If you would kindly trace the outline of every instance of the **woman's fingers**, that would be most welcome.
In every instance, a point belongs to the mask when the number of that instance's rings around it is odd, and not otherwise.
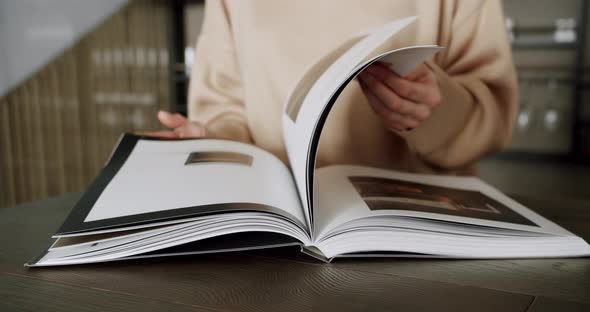
[[[415,69],[410,73],[404,77],[405,79],[413,81],[420,81],[426,79],[432,72],[431,68],[425,63],[422,63]]]
[[[420,121],[426,120],[430,115],[430,109],[426,104],[416,103],[401,97],[382,81],[368,72],[364,72],[359,75],[359,79],[366,89],[370,90],[372,94],[378,98],[381,102],[393,112]]]
[[[171,139],[178,138],[178,134],[173,131],[155,131],[153,132],[136,132],[137,135],[150,137],[163,138]]]
[[[432,87],[430,83],[421,81],[414,81],[410,79],[400,77],[384,65],[377,63],[370,66],[365,71],[380,81],[395,93],[403,98],[416,103],[422,103],[434,107],[440,101],[439,96],[438,89]],[[414,78],[427,76],[428,72],[424,73],[424,68],[428,68],[423,64],[410,74]]]
[[[158,118],[161,124],[168,128],[170,128],[174,129],[182,126],[188,123],[188,119],[177,113],[173,114],[162,110],[160,110],[157,115]]]
[[[417,127],[420,122],[409,116],[405,116],[389,109],[362,81],[361,83],[361,87],[366,96],[371,107],[380,118],[385,123],[387,128],[399,131],[403,131]]]
[[[205,137],[206,133],[205,128],[201,125],[197,123],[191,122],[187,122],[181,126],[174,129],[173,130],[175,134],[176,134],[178,138],[196,138]]]
[[[157,116],[162,125],[172,129],[172,130],[149,132],[139,132],[136,134],[147,136],[172,139],[187,138],[197,138],[204,137],[206,134],[205,128],[201,125],[197,123],[188,121],[188,119],[177,113],[173,114],[165,111],[159,111]]]

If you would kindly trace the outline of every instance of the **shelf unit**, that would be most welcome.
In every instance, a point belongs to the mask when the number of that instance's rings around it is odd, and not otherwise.
[[[573,89],[571,102],[573,109],[573,122],[571,132],[572,144],[567,154],[555,154],[530,151],[508,151],[496,156],[497,158],[536,159],[548,159],[571,162],[590,162],[590,121],[585,121],[581,116],[584,103],[584,91],[590,88],[590,82],[584,81],[584,74],[589,72],[585,64],[588,21],[588,2],[584,0],[578,0],[578,11],[576,30],[576,43],[563,43],[536,38],[536,40],[518,40],[518,35],[529,34],[546,34],[556,30],[552,27],[539,27],[517,28],[513,29],[517,39],[512,45],[513,51],[554,51],[569,50],[575,52],[575,59],[572,67],[565,67],[572,72],[571,77],[565,78],[561,77],[549,78],[540,77],[534,78],[526,78],[527,81],[538,82],[552,80],[571,85]],[[538,69],[558,70],[561,68],[549,66],[545,68],[538,67]]]

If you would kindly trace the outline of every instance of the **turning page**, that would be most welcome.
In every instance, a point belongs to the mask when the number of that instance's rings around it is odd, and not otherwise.
[[[397,33],[414,21],[416,17],[411,17],[390,23],[364,34],[353,37],[309,68],[292,91],[287,101],[283,118],[284,137],[293,174],[302,203],[305,216],[310,228],[313,228],[313,214],[312,210],[313,200],[313,172],[315,165],[317,147],[321,130],[329,112],[336,99],[349,82],[353,79],[365,68],[374,62],[381,61],[389,63],[392,70],[403,76],[437,52],[440,48],[436,46],[426,46],[412,47],[396,50],[366,60],[374,51]]]

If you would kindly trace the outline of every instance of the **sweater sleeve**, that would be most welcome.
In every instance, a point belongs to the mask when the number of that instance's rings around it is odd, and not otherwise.
[[[473,164],[481,157],[504,148],[510,141],[518,104],[517,80],[503,19],[502,7],[499,0],[482,0],[474,7],[456,7],[450,28],[450,33],[442,43],[447,48],[438,55],[433,63],[429,64],[437,76],[442,94],[442,103],[434,109],[430,118],[413,130],[401,133],[410,147],[418,156],[434,167],[449,169],[459,168]]]
[[[206,1],[202,31],[197,41],[195,55],[189,85],[188,108],[188,116],[191,121],[199,122],[206,127],[208,136],[223,138],[246,142],[252,142],[245,115],[245,106],[243,98],[243,85],[232,34],[230,20],[228,16],[224,1],[218,0]]]

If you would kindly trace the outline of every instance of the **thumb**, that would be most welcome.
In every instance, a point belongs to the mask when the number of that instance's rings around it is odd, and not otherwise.
[[[421,63],[423,64],[418,65],[413,71],[404,77],[406,79],[412,81],[416,81],[428,75],[431,70],[429,66],[425,63]]]
[[[162,110],[160,110],[157,115],[157,116],[159,120],[165,127],[172,128],[177,128],[182,126],[187,123],[187,119],[181,115],[177,113],[173,114],[170,113]]]

